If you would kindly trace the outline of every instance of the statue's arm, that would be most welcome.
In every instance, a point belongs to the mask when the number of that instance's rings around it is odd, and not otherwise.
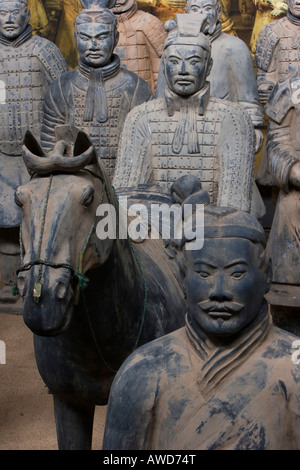
[[[234,78],[234,85],[238,103],[250,116],[252,122],[255,127],[261,127],[264,123],[264,117],[258,93],[257,84],[252,61],[252,58],[249,50],[245,43],[241,42],[236,50],[236,53],[231,58],[231,73]]]
[[[148,183],[151,177],[151,132],[150,127],[147,121],[144,105],[135,108],[127,115],[121,135],[113,181],[113,186],[117,189],[123,187],[134,186],[141,184]]]
[[[153,426],[155,403],[155,399],[157,388],[155,369],[142,359],[135,364],[133,359],[123,363],[112,384],[107,410],[102,450],[138,450],[151,449],[151,431]]]
[[[161,58],[163,50],[163,45],[167,35],[162,22],[157,18],[153,16],[150,21],[145,23],[145,27],[143,31],[147,42],[149,55],[151,63],[154,81],[154,86],[156,89],[159,72]]]
[[[163,56],[160,61],[160,65],[159,67],[157,83],[156,85],[155,98],[159,98],[164,97],[164,93],[166,85],[166,80],[164,72],[164,61]]]
[[[228,102],[224,103],[227,108],[224,115],[220,135],[218,148],[219,154],[219,192],[218,205],[223,206],[232,206],[247,212],[251,210],[252,195],[254,180],[255,138],[254,127],[248,114],[236,105]]]
[[[43,112],[43,119],[41,133],[41,142],[43,149],[47,152],[52,149],[55,143],[55,127],[59,125],[65,125],[67,122],[67,116],[65,111],[66,107],[65,99],[61,89],[61,83],[59,79],[53,82],[48,88],[45,94]]]
[[[277,63],[278,47],[278,43],[280,39],[273,27],[275,25],[266,25],[260,33],[256,44],[255,61],[257,68],[257,78],[256,76],[259,97],[261,104],[266,104],[266,103],[271,95],[274,87],[278,81],[278,73],[277,71],[278,67]]]
[[[39,59],[43,65],[44,71],[45,76],[48,84],[49,84],[56,79],[62,74],[68,71],[67,64],[63,55],[59,49],[55,44],[48,40],[44,38],[39,38],[37,44],[36,48]]]
[[[137,106],[152,99],[153,95],[149,85],[143,79],[139,78],[138,79],[132,98],[130,108],[132,109]]]
[[[292,184],[300,188],[300,164],[299,157],[296,156],[296,153],[292,143],[291,128],[294,110],[294,108],[290,108],[283,120],[279,124],[270,118],[269,123],[267,142],[267,148],[268,164],[269,170],[276,180],[278,186],[286,192],[288,192],[290,184]]]

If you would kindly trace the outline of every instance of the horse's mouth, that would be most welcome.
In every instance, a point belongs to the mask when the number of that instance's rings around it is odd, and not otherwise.
[[[38,301],[29,295],[25,296],[23,306],[23,316],[25,324],[28,326],[33,333],[42,336],[54,336],[61,333],[67,329],[71,321],[74,308],[74,296],[71,286],[68,291],[70,291],[64,300],[55,300],[48,295],[49,299],[47,302],[47,298],[42,298]]]

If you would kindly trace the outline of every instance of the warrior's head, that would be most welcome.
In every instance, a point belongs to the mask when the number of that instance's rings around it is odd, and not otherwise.
[[[114,49],[118,41],[117,20],[114,14],[107,8],[91,4],[79,13],[75,20],[75,41],[79,56],[82,62],[91,67],[101,67],[111,62]]]
[[[288,10],[295,18],[300,18],[300,0],[287,0]]]
[[[28,25],[30,18],[30,13],[27,6],[27,0],[13,0],[15,1],[3,0],[5,1],[0,0],[0,34],[6,38],[6,39],[13,40],[21,35]]]
[[[271,274],[270,264],[265,255],[266,240],[263,228],[256,218],[250,214],[233,208],[225,208],[207,205],[204,209],[204,219],[197,216],[197,209],[193,216],[192,226],[195,233],[200,228],[195,225],[204,224],[204,243],[201,249],[188,235],[188,239],[184,236],[181,241],[183,260],[182,269],[186,291],[189,317],[200,329],[213,336],[230,336],[238,332],[257,317],[266,303],[264,296],[269,289]]]
[[[186,96],[192,95],[203,88],[212,66],[211,51],[211,43],[208,36],[201,32],[206,18],[204,17],[202,22],[192,14],[177,14],[174,20],[170,20],[165,24],[165,28],[168,32],[167,38],[164,44],[163,58],[164,62],[164,70],[167,84],[171,91],[179,95]]]
[[[137,8],[137,1],[135,0],[117,0],[115,5],[112,9],[112,10],[116,15],[121,14],[131,9],[132,8]]]
[[[221,13],[221,7],[218,0],[187,0],[185,12],[188,13],[195,13],[205,15],[207,16],[207,21],[210,28],[210,32],[213,33],[212,29],[215,29],[216,25],[220,19]]]

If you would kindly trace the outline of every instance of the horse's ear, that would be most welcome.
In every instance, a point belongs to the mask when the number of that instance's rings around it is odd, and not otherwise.
[[[27,130],[24,137],[23,141],[23,145],[33,154],[40,157],[45,157],[45,155],[40,145],[34,136],[31,132],[32,131]]]
[[[87,151],[93,145],[91,141],[85,132],[81,131],[79,131],[76,138],[74,145],[74,148],[73,155],[76,156],[80,155]]]

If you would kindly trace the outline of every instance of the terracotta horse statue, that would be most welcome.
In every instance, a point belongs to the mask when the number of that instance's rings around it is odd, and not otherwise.
[[[91,449],[95,405],[106,405],[112,381],[117,370],[125,359],[136,347],[179,328],[184,324],[185,302],[176,263],[168,254],[163,240],[147,239],[140,243],[134,243],[129,237],[100,239],[97,235],[97,208],[102,204],[109,204],[119,213],[118,199],[102,165],[86,135],[79,131],[75,144],[71,146],[62,140],[58,141],[51,154],[45,155],[31,133],[26,134],[23,147],[23,157],[31,177],[30,182],[18,188],[15,195],[16,203],[24,210],[21,228],[21,265],[17,275],[17,288],[23,299],[23,309],[24,321],[34,334],[34,346],[37,365],[41,376],[53,397],[59,449]]]

